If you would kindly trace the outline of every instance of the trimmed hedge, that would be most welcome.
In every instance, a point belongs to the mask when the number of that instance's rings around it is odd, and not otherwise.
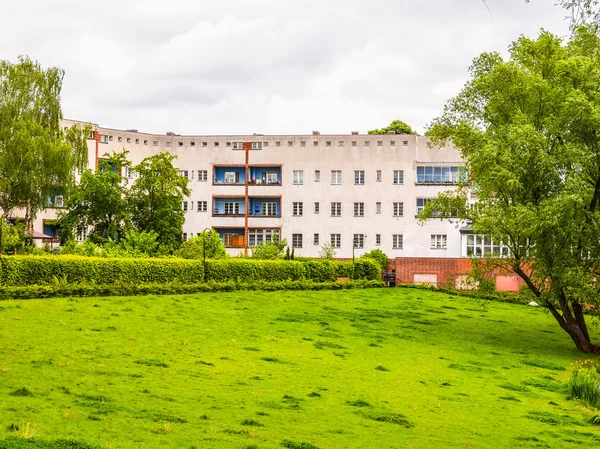
[[[429,285],[409,284],[400,284],[396,287],[435,291],[448,294],[454,296],[468,297],[476,299],[489,300],[508,303],[526,305],[532,300],[528,297],[520,293],[517,293],[498,291],[492,293],[484,292],[477,290],[460,290]]]
[[[387,287],[383,281],[365,280],[342,282],[315,282],[308,280],[287,281],[269,282],[237,283],[233,281],[221,282],[212,281],[200,284],[124,284],[102,285],[32,286],[10,287],[0,287],[0,300],[18,300],[37,299],[57,297],[83,297],[116,296],[159,295],[176,294],[191,294],[205,292],[244,291],[259,290],[268,291],[291,290],[331,290],[377,288]]]
[[[0,260],[0,286],[52,285],[65,285],[77,283],[87,283],[101,285],[124,284],[164,284],[176,282],[182,284],[193,284],[203,282],[203,261],[171,258],[102,258],[67,255],[65,256],[13,256],[5,257]],[[331,282],[341,278],[380,280],[380,269],[374,261],[369,259],[356,260],[355,265],[351,262],[323,261],[277,261],[241,259],[207,260],[207,280],[222,282],[228,281],[245,282],[267,281],[271,282],[306,280],[318,282]]]

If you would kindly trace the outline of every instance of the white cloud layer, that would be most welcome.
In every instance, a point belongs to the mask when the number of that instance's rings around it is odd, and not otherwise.
[[[0,59],[14,60],[23,53],[47,66],[59,66],[66,70],[62,99],[64,117],[95,122],[107,127],[140,129],[149,132],[175,131],[184,134],[257,133],[274,134],[298,134],[318,130],[324,133],[346,133],[384,126],[394,119],[404,120],[420,132],[441,111],[445,101],[458,92],[468,77],[467,68],[474,57],[485,51],[506,52],[507,46],[521,34],[534,37],[542,27],[562,36],[568,33],[563,11],[550,0],[487,0],[491,15],[482,0],[222,0],[217,2],[204,0],[106,0],[94,3],[77,0],[0,0]]]

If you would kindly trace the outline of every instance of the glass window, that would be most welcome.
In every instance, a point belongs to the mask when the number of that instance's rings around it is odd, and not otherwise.
[[[341,216],[341,202],[332,202],[331,205],[331,216]]]
[[[357,185],[363,185],[365,182],[365,174],[364,170],[358,170],[354,171],[354,184]]]
[[[431,248],[434,249],[446,249],[447,247],[447,235],[443,234],[432,234],[431,237]]]
[[[364,234],[354,234],[353,239],[354,248],[363,248],[364,246]]]
[[[342,174],[341,170],[332,170],[331,173],[332,179],[331,183],[335,185],[337,185],[341,184],[342,180],[341,176]]]
[[[364,215],[364,203],[362,202],[355,202],[354,205],[354,216],[359,217],[363,217]]]
[[[303,214],[303,202],[293,202],[293,216],[302,216]]]
[[[331,234],[330,237],[330,242],[332,247],[335,248],[340,248],[341,246],[341,234]]]
[[[403,202],[394,202],[393,205],[393,211],[394,217],[402,217],[403,215]]]
[[[403,235],[399,234],[394,234],[393,237],[393,249],[403,249]]]
[[[396,185],[400,185],[404,184],[404,171],[402,170],[394,170],[393,173],[394,177],[393,178],[393,183]]]
[[[381,202],[376,202],[376,214],[381,214]]]
[[[292,234],[292,247],[295,248],[302,248],[302,239],[303,235],[301,234]]]
[[[294,170],[293,173],[293,184],[298,185],[304,184],[303,183],[303,170]]]

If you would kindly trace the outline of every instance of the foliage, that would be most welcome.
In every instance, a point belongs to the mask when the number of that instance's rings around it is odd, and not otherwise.
[[[251,247],[251,258],[255,259],[264,260],[270,260],[279,259],[283,257],[283,252],[287,245],[287,241],[284,239],[280,241],[265,241],[261,244],[253,247]],[[288,255],[289,253],[289,247],[287,247]],[[285,260],[289,260],[289,256],[288,258]]]
[[[150,256],[156,252],[158,245],[157,239],[159,235],[153,231],[140,231],[133,229],[125,232],[125,236],[122,242],[123,249],[130,254],[140,254]]]
[[[438,197],[427,204],[421,218],[445,216],[460,203],[459,218],[471,220],[474,233],[490,235],[494,240],[502,240],[509,247],[510,255],[504,262],[506,268],[518,274],[571,338],[579,350],[598,353],[598,347],[591,342],[583,312],[585,304],[599,304],[600,294],[597,281],[600,251],[597,237],[600,233],[600,135],[597,131],[600,121],[600,38],[586,28],[580,28],[567,45],[550,33],[542,32],[536,40],[522,37],[510,46],[510,60],[505,61],[497,53],[481,54],[470,67],[471,79],[458,96],[448,102],[442,116],[433,122],[429,132],[436,143],[449,139],[460,149],[465,160],[468,178],[454,193]],[[478,195],[477,207],[469,209],[464,206],[471,191]]]
[[[213,292],[246,291],[264,291],[339,290],[377,288],[384,288],[385,284],[381,281],[373,280],[360,280],[341,283],[335,282],[317,282],[309,280],[260,281],[248,282],[236,282],[232,280],[219,282],[212,281],[205,283],[183,284],[178,282],[166,283],[117,284],[103,285],[92,283],[65,284],[59,280],[54,285],[40,285],[13,287],[0,287],[0,300],[20,300],[65,297],[94,297],[186,294]]]
[[[330,242],[325,242],[321,247],[319,253],[319,257],[323,259],[328,259],[330,260],[335,258],[336,253],[335,249],[331,244]]]
[[[141,163],[134,167],[134,172],[139,175],[128,193],[128,202],[133,225],[140,231],[155,231],[158,235],[157,241],[161,244],[174,248],[179,246],[185,215],[181,205],[185,197],[190,195],[189,178],[179,175],[179,170],[172,164],[177,156],[167,153],[161,153],[145,158]]]
[[[60,103],[60,95],[64,73],[60,68],[42,68],[40,64],[22,56],[15,64],[8,61],[0,61],[0,207],[5,218],[16,208],[24,207],[26,224],[31,224],[39,212],[47,207],[48,199],[54,195],[66,193],[75,182],[75,169],[82,169],[87,161],[87,136],[90,128],[73,127],[65,132],[60,125],[62,114]]]
[[[0,275],[0,285],[9,286],[44,285],[52,283],[53,278],[65,279],[67,283],[94,283],[100,285],[114,284],[161,283],[179,282],[185,284],[198,283],[203,281],[204,273],[202,260],[191,260],[172,258],[123,258],[83,257],[76,255],[62,256],[14,256],[3,258]],[[313,280],[317,282],[332,282],[341,277],[371,280],[380,280],[380,271],[378,265],[371,259],[357,260],[354,266],[351,262],[306,262],[294,261],[239,259],[207,260],[207,280],[222,282],[233,280],[239,282],[302,280]],[[74,248],[87,256],[101,255],[103,249],[87,241]],[[319,264],[325,265],[319,270]]]
[[[96,238],[98,242],[110,240],[116,241],[123,235],[124,227],[129,220],[126,202],[124,198],[127,191],[127,178],[123,176],[122,171],[131,165],[127,160],[127,150],[118,153],[113,151],[111,155],[105,154],[106,159],[99,159],[99,170],[95,172],[87,169],[82,172],[79,184],[74,187],[66,202],[67,212],[61,215],[61,222],[69,235],[73,226],[80,232],[93,227],[92,238]]]
[[[592,407],[596,408],[600,407],[600,365],[597,361],[593,361],[588,359],[579,363],[573,370],[568,382],[568,389],[571,397],[582,400]]]
[[[218,232],[213,229],[211,229],[210,233],[203,233],[196,237],[191,238],[181,244],[180,248],[175,253],[176,256],[188,259],[203,259],[204,255],[204,248],[206,248],[206,258],[211,259],[222,259],[227,257],[226,250]]]
[[[380,249],[374,249],[362,255],[361,258],[369,258],[374,260],[378,263],[382,270],[386,270],[388,266],[388,262],[389,260],[387,255]]]
[[[393,131],[396,134],[407,134],[411,135],[418,134],[408,125],[400,120],[393,120],[388,126],[380,129],[376,129],[368,131],[368,134],[373,135],[380,135],[387,134]]]
[[[25,230],[25,223],[19,222],[12,225],[7,224],[3,218],[0,218],[0,222],[1,228],[0,233],[1,243],[0,247],[3,248],[3,251],[9,254],[16,252],[22,252],[24,248]]]

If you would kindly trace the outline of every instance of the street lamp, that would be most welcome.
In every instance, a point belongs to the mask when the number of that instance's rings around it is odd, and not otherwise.
[[[205,283],[206,281],[207,274],[206,271],[206,242],[207,238],[212,238],[212,229],[210,228],[205,228],[201,233],[202,237],[203,247],[203,279]],[[208,236],[205,235],[206,231],[208,231]]]

